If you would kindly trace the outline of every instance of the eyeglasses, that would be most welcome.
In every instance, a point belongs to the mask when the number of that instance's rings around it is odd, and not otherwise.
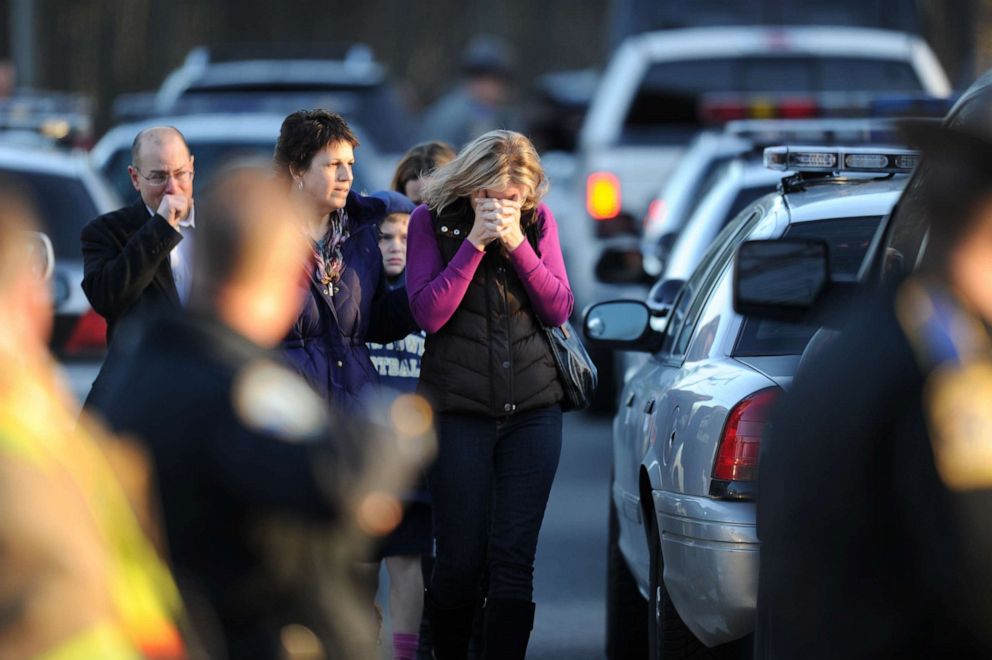
[[[170,177],[174,178],[178,184],[186,184],[192,181],[194,174],[192,169],[179,171],[170,173],[162,171],[153,171],[150,175],[144,175],[137,166],[132,165],[137,173],[143,178],[151,184],[157,186],[165,185]]]

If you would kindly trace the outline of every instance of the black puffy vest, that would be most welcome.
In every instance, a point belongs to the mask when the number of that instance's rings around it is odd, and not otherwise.
[[[557,404],[564,396],[542,324],[532,309],[526,290],[499,244],[495,242],[489,245],[461,303],[450,319],[438,332],[428,336],[423,357],[419,390],[440,412],[460,412],[494,416],[502,416]],[[452,259],[471,230],[474,214],[467,200],[462,200],[445,209],[444,214],[431,213],[436,239],[445,264]],[[537,250],[537,213],[532,212],[521,219],[528,239]]]

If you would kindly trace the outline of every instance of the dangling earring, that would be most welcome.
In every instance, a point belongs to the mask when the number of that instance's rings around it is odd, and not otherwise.
[[[304,187],[303,181],[301,180],[300,180],[296,183],[298,183],[297,187],[298,191],[302,192]]]

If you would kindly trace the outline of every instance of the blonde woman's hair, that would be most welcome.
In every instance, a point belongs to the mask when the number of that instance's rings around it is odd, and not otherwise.
[[[511,185],[523,186],[527,191],[523,204],[523,211],[533,210],[546,193],[549,185],[542,168],[539,155],[530,140],[522,134],[506,130],[495,130],[482,135],[464,147],[453,161],[435,170],[425,188],[424,199],[429,208],[439,214],[460,198],[465,198],[485,189],[501,189]]]

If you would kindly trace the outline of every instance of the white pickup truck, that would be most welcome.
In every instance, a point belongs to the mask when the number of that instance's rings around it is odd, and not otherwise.
[[[735,119],[805,118],[836,114],[844,109],[863,105],[866,96],[915,94],[943,97],[951,93],[951,85],[929,46],[918,36],[887,30],[840,27],[761,27],[739,26],[656,31],[628,37],[616,51],[601,79],[579,137],[579,185],[585,185],[586,211],[598,237],[638,233],[653,195],[668,176],[688,142],[701,127]]]

